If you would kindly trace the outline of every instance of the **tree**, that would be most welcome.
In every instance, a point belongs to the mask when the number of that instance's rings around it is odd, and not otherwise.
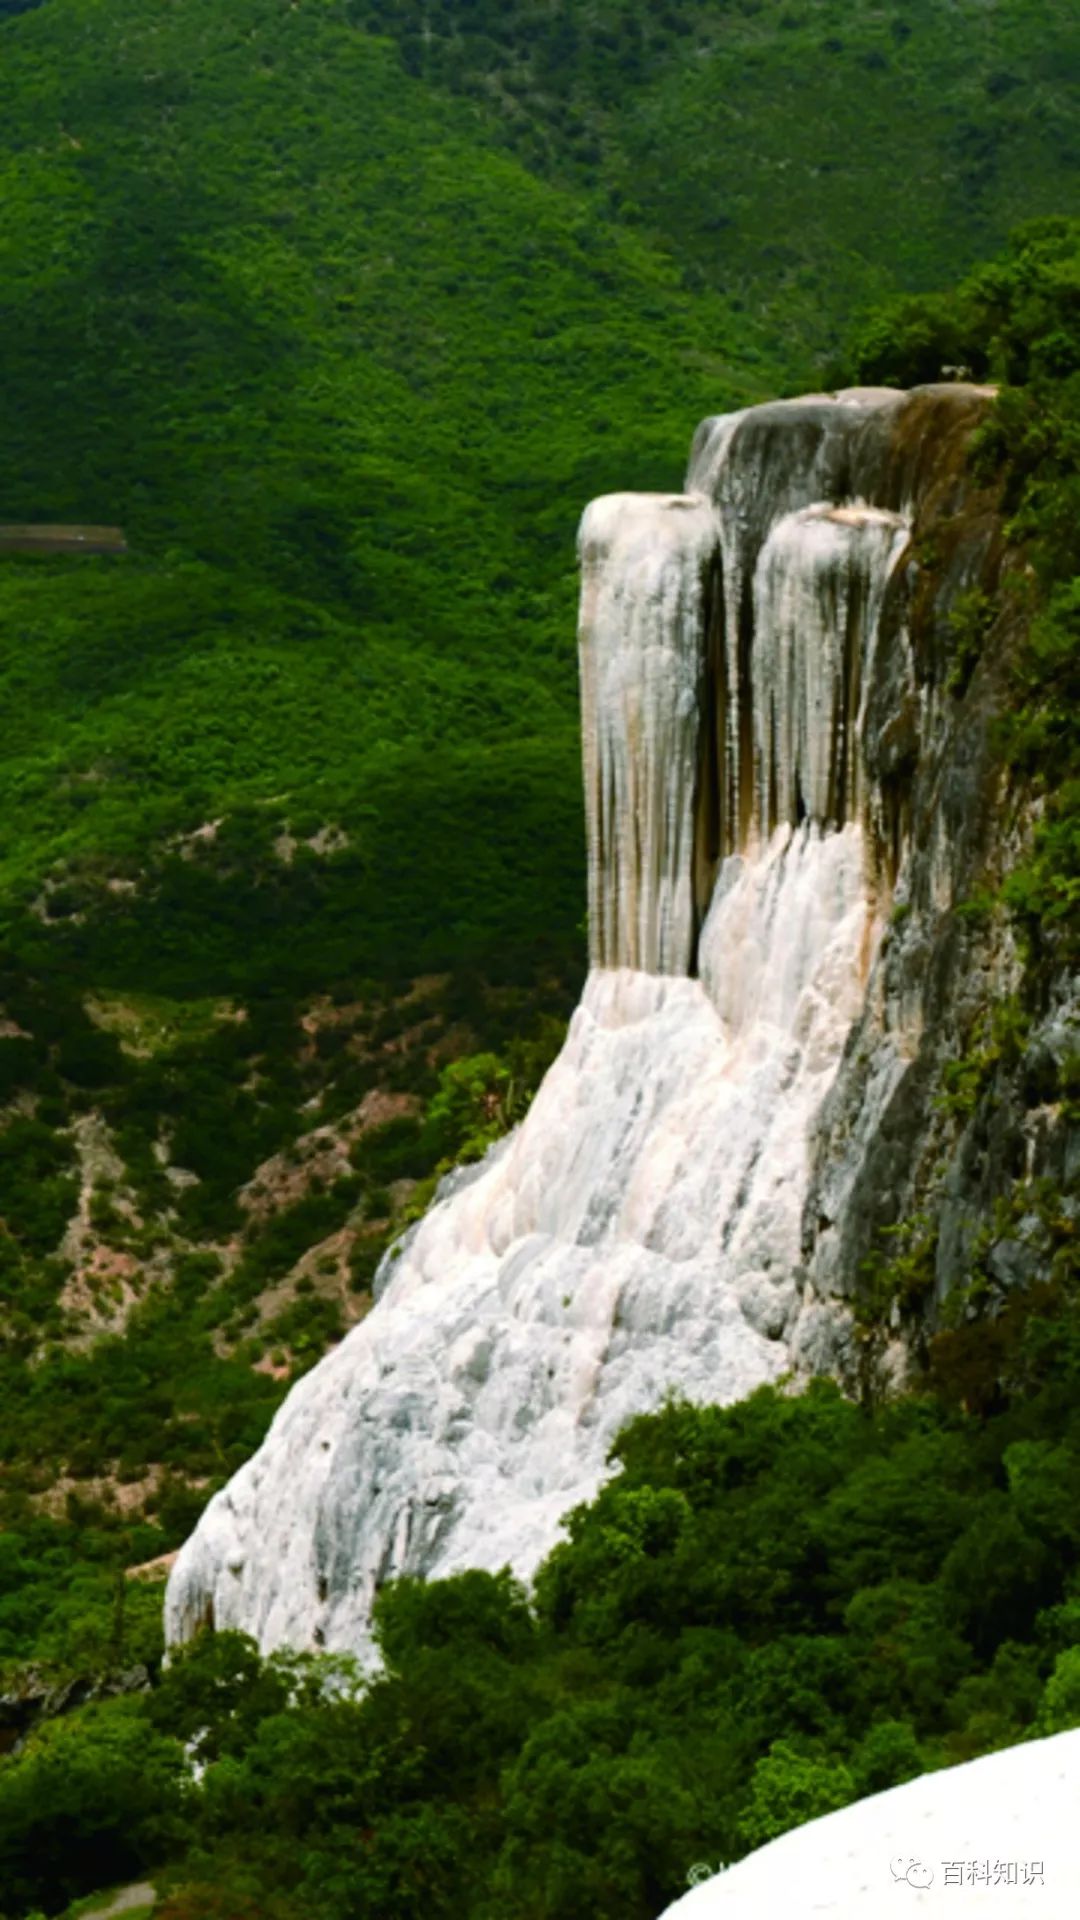
[[[1059,1655],[1046,1685],[1036,1723],[1039,1733],[1052,1734],[1080,1725],[1080,1647],[1070,1647]]]
[[[158,1733],[143,1716],[138,1701],[119,1700],[88,1708],[75,1718],[48,1723],[17,1760],[0,1770],[0,1881],[6,1902],[17,1909],[39,1902],[52,1911],[93,1888],[134,1875],[162,1857],[178,1851],[185,1835],[189,1774],[180,1742]]]
[[[741,1837],[750,1848],[760,1846],[792,1828],[844,1806],[857,1797],[858,1790],[854,1776],[847,1766],[834,1761],[807,1756],[786,1740],[775,1741],[753,1770],[748,1800],[739,1823]]]

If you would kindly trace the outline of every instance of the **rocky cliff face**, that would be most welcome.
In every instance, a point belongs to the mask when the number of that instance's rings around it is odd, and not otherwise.
[[[670,1394],[726,1402],[794,1368],[850,1369],[849,1298],[882,1229],[933,1187],[947,1285],[980,1176],[956,1130],[944,1140],[936,1117],[942,1048],[959,1047],[976,1011],[1007,988],[1017,965],[1007,939],[956,911],[1008,839],[991,732],[1004,639],[958,669],[955,615],[973,588],[993,587],[1002,539],[996,503],[968,478],[965,447],[993,396],[970,387],[816,395],[706,422],[697,435],[683,496],[612,496],[591,505],[582,524],[581,668],[592,970],[565,1046],[520,1130],[444,1193],[383,1267],[374,1312],[290,1394],[260,1452],[210,1505],[169,1582],[168,1633],[180,1640],[206,1622],[250,1630],[263,1643],[363,1647],[376,1591],[394,1575],[506,1565],[527,1575],[557,1536],[562,1515],[597,1489],[618,1427]]]

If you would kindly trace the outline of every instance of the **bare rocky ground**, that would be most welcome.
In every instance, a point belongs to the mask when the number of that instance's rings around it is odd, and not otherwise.
[[[221,1319],[208,1328],[208,1351],[218,1359],[238,1357],[284,1385],[366,1314],[371,1304],[370,1279],[385,1245],[408,1219],[419,1182],[393,1167],[365,1174],[365,1190],[343,1218],[320,1223],[241,1300],[228,1297],[229,1284],[250,1254],[293,1212],[350,1180],[365,1140],[420,1120],[440,1070],[450,1061],[487,1043],[452,996],[447,975],[420,976],[396,996],[373,989],[348,1002],[319,994],[297,1009],[290,1055],[300,1127],[295,1138],[254,1165],[236,1193],[239,1214],[232,1228],[189,1226],[180,1203],[201,1182],[177,1151],[175,1115],[138,1114],[168,1188],[154,1190],[140,1174],[109,1099],[64,1094],[65,1113],[41,1104],[40,1094],[16,1092],[0,1109],[0,1135],[14,1122],[42,1121],[71,1152],[67,1221],[50,1257],[57,1283],[57,1315],[43,1331],[41,1350],[86,1357],[102,1342],[126,1335],[130,1322],[149,1301],[169,1295],[187,1258],[201,1255],[217,1261]],[[77,1504],[129,1525],[155,1519],[161,1500],[181,1487],[198,1494],[208,1484],[200,1471],[117,1455],[116,1459],[49,1459],[47,1470],[24,1472],[21,1483],[36,1512],[61,1522]],[[191,1050],[249,1012],[231,1000],[181,1002],[102,990],[84,1002],[92,1025],[117,1037],[122,1054],[143,1065],[178,1060],[186,1073]],[[0,1006],[0,1039],[31,1038]],[[493,991],[492,1004],[506,998],[525,1014],[529,998],[511,989]],[[250,1086],[270,1085],[263,1060],[256,1060]],[[0,1301],[0,1339],[7,1329],[7,1303]]]
[[[138,1914],[152,1911],[157,1899],[156,1888],[150,1882],[138,1882],[117,1890],[102,1897],[102,1905],[81,1904],[77,1910],[78,1920],[114,1920],[114,1916]]]

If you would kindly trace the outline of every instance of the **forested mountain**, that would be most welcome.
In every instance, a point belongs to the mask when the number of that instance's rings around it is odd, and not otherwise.
[[[930,287],[995,245],[1018,218],[1067,208],[1076,188],[1077,29],[1071,9],[1052,6],[865,7],[541,6],[176,5],[47,0],[4,26],[1,90],[4,519],[122,523],[133,552],[124,568],[5,567],[5,705],[13,748],[3,767],[2,907],[8,925],[49,886],[49,960],[74,948],[80,980],[186,994],[247,988],[255,977],[316,987],[343,969],[402,974],[574,941],[580,832],[574,740],[572,533],[583,500],[614,485],[670,485],[680,477],[687,419],[812,381],[862,303],[894,287]],[[225,847],[179,872],[167,846],[224,814]],[[272,844],[324,829],[335,852],[282,869]],[[270,899],[306,937],[283,942]],[[91,909],[77,941],[64,921]]]
[[[408,72],[483,105],[500,126],[505,144],[542,175],[595,187],[619,218],[644,227],[670,245],[690,286],[712,286],[738,304],[745,334],[779,353],[786,373],[803,379],[811,356],[835,344],[852,307],[900,283],[930,287],[991,248],[1008,225],[1071,203],[1080,163],[1073,106],[1078,56],[1076,25],[1065,5],[898,3],[883,7],[791,0],[675,0],[649,7],[632,0],[517,0],[511,5],[395,0],[389,5],[354,2],[348,16],[394,38]]]
[[[128,555],[79,560],[0,555],[0,1687],[16,1730],[60,1687],[158,1660],[160,1588],[121,1575],[177,1546],[210,1493],[253,1450],[289,1384],[364,1311],[380,1252],[430,1196],[436,1169],[476,1155],[523,1111],[555,1047],[585,961],[573,538],[583,502],[613,487],[678,487],[698,417],[835,379],[923,380],[950,363],[1010,383],[1001,432],[984,443],[1044,596],[1075,571],[1075,248],[1067,239],[864,327],[860,316],[888,294],[922,295],[999,252],[1017,221],[1078,210],[1080,23],[1059,0],[612,4],[304,0],[0,0],[0,522],[120,525]],[[409,1688],[376,1701],[389,1776],[342,1818],[384,1823],[370,1898],[384,1915],[459,1910],[461,1822],[484,1825],[498,1913],[516,1912],[550,1804],[557,1852],[576,1786],[563,1749],[623,1755],[609,1807],[656,1786],[632,1697],[658,1652],[622,1641],[620,1555],[685,1553],[654,1605],[688,1643],[655,1744],[669,1754],[695,1677],[745,1657],[664,1608],[722,1521],[696,1482],[672,1527],[670,1425],[630,1444],[627,1515],[600,1508],[546,1582],[541,1646],[510,1592],[493,1593],[476,1676],[431,1708],[429,1774],[400,1728],[428,1696],[433,1655],[461,1630],[455,1594],[386,1617]],[[978,1609],[979,1568],[961,1557],[939,1593],[931,1576],[953,1508],[927,1522],[897,1595],[860,1609],[861,1565],[783,1631],[903,1635],[887,1700],[799,1707],[824,1773],[781,1760],[756,1816],[745,1785],[780,1730],[773,1706],[803,1662],[800,1642],[745,1669],[748,1732],[719,1791],[731,1845],[913,1768],[1066,1716],[1069,1675],[1044,1699],[1055,1658],[1075,1646],[1068,1418],[1072,1297],[1053,1296],[1054,1353],[1031,1327],[1005,1401],[977,1355],[975,1396],[1005,1421],[988,1437],[965,1426],[955,1374],[932,1414],[884,1414],[872,1444],[902,1480],[947,1453],[950,1496],[997,1499],[1013,1444],[1055,1448],[994,1507],[1004,1563],[1026,1525],[1045,1543],[1034,1584]],[[265,1785],[252,1741],[325,1747],[319,1679],[265,1674],[226,1648],[229,1730],[209,1729],[227,1768],[189,1821],[173,1735],[202,1710],[198,1663],[161,1707],[97,1708],[0,1791],[0,1908],[21,1915],[194,1846],[199,1873],[232,1889],[177,1913],[337,1916],[338,1835],[312,1841],[308,1890],[270,1894],[280,1862],[242,1859],[292,1763]],[[1019,666],[1010,754],[1029,781],[1052,754],[1074,774],[1075,608],[1065,595]],[[1075,785],[1064,781],[1009,898],[1019,928],[1059,960],[1074,904]],[[646,1830],[589,1895],[589,1911],[658,1912],[699,1817],[687,1787],[656,1877]],[[799,1414],[823,1478],[788,1488],[794,1512],[828,1484],[838,1512],[862,1447],[824,1401]],[[787,1416],[770,1404],[740,1424],[705,1425],[701,1448],[770,1458]],[[975,1099],[1010,1040],[973,1041],[943,1099]],[[523,1728],[598,1675],[600,1700],[523,1752]],[[918,1662],[953,1600],[943,1716]],[[513,1666],[510,1716],[466,1754],[461,1727],[502,1690]],[[535,1915],[573,1915],[573,1866],[555,1860]],[[886,1269],[887,1306],[919,1279],[917,1231]],[[62,1870],[50,1865],[92,1778],[107,1782]],[[462,1804],[431,1811],[424,1782],[460,1765]],[[287,1815],[305,1834],[333,1796],[312,1760],[312,1801]],[[370,1733],[336,1717],[347,1766]],[[987,611],[974,605],[960,647],[978,651]],[[398,1866],[427,1850],[433,1870],[414,1883]],[[508,1827],[495,1782],[512,1760]],[[584,1618],[596,1555],[599,1616]],[[399,1830],[387,1816],[421,1780]]]

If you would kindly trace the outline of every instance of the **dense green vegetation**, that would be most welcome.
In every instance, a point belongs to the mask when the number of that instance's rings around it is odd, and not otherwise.
[[[581,1914],[648,1920],[679,1892],[693,1862],[723,1863],[799,1821],[933,1767],[1076,1722],[1080,1710],[1080,1277],[1075,1268],[1057,1318],[1032,1318],[1017,1341],[1024,1385],[987,1421],[915,1397],[867,1413],[824,1382],[794,1399],[765,1388],[737,1409],[671,1408],[631,1424],[615,1450],[620,1470],[540,1571],[531,1606],[508,1578],[471,1573],[437,1584],[400,1583],[381,1598],[378,1624],[388,1672],[365,1688],[332,1660],[291,1656],[260,1664],[251,1645],[230,1634],[197,1642],[145,1697],[103,1704],[41,1734],[0,1775],[0,1881],[10,1915],[37,1903],[50,1912],[89,1887],[170,1862],[169,1920],[230,1920],[249,1911],[283,1920],[468,1916],[470,1920],[576,1920]],[[191,1742],[204,1769],[197,1783],[185,1775],[182,1743]]]
[[[572,634],[574,518],[591,492],[677,482],[690,427],[700,413],[808,380],[858,303],[896,286],[930,285],[1003,238],[1011,220],[1076,198],[1078,32],[1072,10],[1055,4],[928,6],[668,4],[366,5],[360,0],[161,7],[148,0],[51,0],[4,23],[0,87],[0,427],[6,454],[2,517],[121,522],[133,545],[127,562],[7,562],[0,577],[0,685],[11,743],[0,768],[0,927],[27,965],[67,968],[77,981],[190,996],[294,982],[307,989],[354,969],[399,979],[426,967],[507,963],[543,944],[566,966],[576,952],[581,880]],[[179,840],[220,819],[217,839]]]
[[[133,550],[127,562],[9,562],[0,577],[0,676],[11,744],[1,771],[0,923],[26,966],[66,967],[81,983],[184,995],[323,985],[347,972],[404,978],[427,967],[576,956],[582,886],[573,637],[573,532],[582,502],[617,483],[677,483],[690,422],[711,405],[766,391],[773,382],[719,299],[691,298],[662,254],[566,188],[540,180],[487,144],[475,113],[407,78],[391,48],[350,27],[336,7],[118,5],[111,0],[56,0],[6,27],[0,84],[3,514],[12,519],[103,519],[124,524]],[[215,837],[181,839],[218,820]]]
[[[1018,220],[1075,203],[1080,152],[1075,133],[1074,91],[1080,69],[1080,36],[1068,9],[1054,4],[938,5],[922,0],[873,7],[834,0],[670,0],[654,6],[623,0],[350,0],[349,16],[395,38],[408,72],[485,106],[509,147],[541,174],[595,187],[618,217],[668,239],[691,285],[717,287],[738,304],[743,326],[794,373],[845,330],[851,311],[896,284],[935,286],[993,247]]]
[[[434,983],[426,996],[343,1008],[307,1050],[288,1001],[254,1003],[245,1019],[179,1025],[163,1003],[140,1003],[140,1030],[158,1033],[162,1051],[133,1059],[74,1002],[43,1002],[11,978],[5,1004],[36,1038],[0,1042],[16,1052],[16,1084],[52,1122],[100,1115],[125,1154],[125,1183],[94,1185],[91,1206],[102,1246],[150,1274],[118,1325],[109,1323],[109,1281],[82,1309],[71,1297],[73,1261],[51,1252],[72,1206],[75,1157],[68,1128],[16,1117],[0,1130],[2,1320],[0,1324],[0,1680],[31,1663],[60,1679],[145,1658],[147,1612],[115,1612],[121,1571],[180,1545],[206,1499],[254,1450],[289,1384],[345,1332],[350,1301],[359,1313],[390,1234],[431,1197],[439,1171],[479,1153],[522,1114],[562,1039],[563,988],[493,993],[467,980]],[[317,1123],[336,1144],[335,1120],[371,1092],[408,1101],[408,1110],[360,1132],[335,1178],[303,1173]],[[236,1192],[277,1155],[280,1180],[300,1183],[264,1210],[241,1207]],[[485,1050],[434,1066],[429,1046],[449,1028],[487,1041]],[[171,1157],[194,1182],[177,1196],[148,1147],[161,1123],[169,1129]],[[348,1244],[323,1278],[318,1264],[281,1288],[299,1261],[344,1228]],[[63,1474],[69,1488],[58,1504],[49,1491]],[[388,1190],[406,1185],[399,1207]]]

